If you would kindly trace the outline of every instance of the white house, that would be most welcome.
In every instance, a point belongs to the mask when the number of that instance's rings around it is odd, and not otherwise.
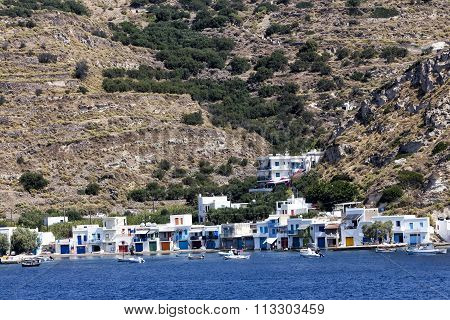
[[[202,237],[204,242],[204,246],[208,249],[216,249],[220,248],[220,238],[219,236],[221,232],[221,228],[220,224],[215,226],[205,226],[203,229],[203,235]]]
[[[83,254],[102,251],[102,245],[104,238],[104,232],[103,228],[97,225],[78,225],[72,228],[72,243],[74,244],[75,254]]]
[[[285,201],[277,201],[276,204],[276,214],[279,215],[290,215],[290,216],[303,214],[308,212],[308,209],[311,208],[311,204],[306,203],[306,199],[304,198],[295,198],[293,194],[290,198]]]
[[[53,233],[51,232],[38,232],[38,239],[39,247],[36,253],[39,254],[41,253],[44,247],[48,248],[48,249],[55,244],[55,237]]]
[[[227,196],[212,196],[206,197],[199,194],[198,197],[198,222],[203,224],[206,220],[207,213],[211,210],[223,208],[230,208],[237,209],[247,207],[249,203],[233,203],[227,199]]]
[[[257,176],[257,180],[259,187],[267,187],[282,183],[286,183],[290,181],[291,177],[304,172],[308,172],[312,168],[318,163],[323,155],[322,151],[312,150],[304,154],[296,156],[292,156],[287,153],[284,155],[279,154],[257,158],[258,163]]]
[[[68,222],[68,217],[62,216],[58,217],[54,217],[50,216],[49,217],[45,217],[43,223],[44,221],[44,226],[48,226],[47,227],[51,226],[55,224],[61,223]]]
[[[253,249],[254,247],[253,232],[250,223],[231,223],[229,224],[222,224],[221,229],[220,240],[223,248],[227,248],[228,249],[232,247],[238,249],[244,249],[242,248]]]
[[[311,224],[313,223],[313,219],[291,218],[287,221],[288,245],[289,249],[296,249],[304,247],[307,243],[306,242],[310,241],[311,229]]]
[[[342,246],[353,246],[362,245],[364,242],[364,236],[362,228],[365,225],[372,223],[371,217],[378,215],[378,208],[354,208],[346,207],[345,210],[340,227],[341,237],[341,242],[340,242]]]
[[[384,222],[391,221],[393,226],[392,229],[392,235],[391,242],[398,243],[406,243],[410,245],[415,245],[424,242],[430,242],[430,236],[434,231],[430,224],[428,217],[417,217],[413,215],[397,215],[395,216],[374,216],[371,221],[375,222],[377,221]]]
[[[439,218],[436,223],[436,231],[443,240],[447,242],[450,242],[450,221],[449,219]]]
[[[231,202],[229,201],[228,200],[226,196],[214,196],[206,197],[199,194],[198,197],[198,215],[199,221],[197,222],[203,223],[205,222],[207,213],[211,210],[216,209],[223,208],[227,208],[231,207]]]
[[[126,217],[102,217],[104,238],[102,240],[102,249],[107,253],[128,252],[130,246],[132,241],[132,237],[131,232],[128,232],[126,220]]]

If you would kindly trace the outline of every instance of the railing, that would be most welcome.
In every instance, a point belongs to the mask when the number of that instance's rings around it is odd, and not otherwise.
[[[190,240],[200,240],[203,238],[200,236],[190,236]]]

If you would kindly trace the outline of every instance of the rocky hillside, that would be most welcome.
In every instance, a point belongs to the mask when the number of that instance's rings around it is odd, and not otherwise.
[[[374,201],[386,186],[395,183],[396,172],[402,168],[420,171],[428,181],[426,189],[408,191],[408,206],[448,205],[448,168],[446,152],[430,155],[437,142],[448,141],[448,54],[439,50],[446,47],[450,32],[448,25],[448,1],[346,1],[229,1],[149,0],[81,1],[87,8],[86,12],[66,1],[58,2],[66,5],[43,6],[41,1],[34,1],[35,7],[18,10],[20,1],[4,0],[0,2],[0,61],[0,140],[2,165],[0,169],[0,212],[19,206],[60,207],[64,205],[119,210],[146,206],[126,199],[128,192],[151,181],[160,181],[154,176],[160,160],[169,160],[173,170],[180,167],[193,176],[198,170],[200,159],[208,160],[216,169],[231,157],[249,160],[247,166],[234,165],[231,175],[211,174],[214,180],[224,184],[229,178],[254,175],[253,159],[274,149],[298,151],[311,147],[327,148],[330,164],[321,169],[326,177],[341,171],[351,174]],[[159,23],[184,23],[195,37],[224,38],[233,41],[233,48],[217,53],[220,61],[203,66],[180,81],[191,81],[189,88],[174,92],[173,85],[181,82],[166,75],[157,81],[171,84],[171,92],[141,84],[144,80],[154,84],[155,79],[139,79],[138,85],[118,93],[105,92],[104,70],[110,68],[134,70],[143,65],[166,72],[186,72],[186,63],[180,68],[172,57],[162,54],[161,39],[139,39]],[[221,83],[231,79],[242,81],[245,101],[235,93],[230,98],[220,86],[221,96],[214,99],[198,99],[191,84],[198,80]],[[27,193],[17,180],[26,171],[41,171],[50,183],[44,191]],[[203,116],[203,124],[189,125],[182,121],[183,116],[200,110]],[[93,180],[101,186],[99,196],[84,196],[81,191]],[[84,61],[89,66],[85,76],[75,74],[76,65]],[[165,184],[181,182],[170,172],[159,182]],[[247,62],[238,73],[232,60]],[[121,22],[131,22],[138,32],[131,32]],[[182,47],[179,52],[192,54],[194,49]],[[198,66],[198,57],[194,56],[188,64]],[[416,199],[424,196],[425,204]]]
[[[379,203],[383,190],[390,186],[395,185],[402,179],[401,172],[415,173],[423,177],[423,183],[416,187],[406,188],[406,194],[395,204],[387,207],[398,212],[414,212],[429,213],[442,210],[450,204],[450,192],[449,188],[450,174],[448,143],[450,139],[450,50],[439,52],[434,58],[424,59],[412,65],[401,76],[372,92],[371,99],[362,103],[354,118],[349,118],[336,131],[330,147],[326,150],[326,159],[330,165],[325,165],[325,173],[331,175],[336,172],[343,172],[352,176],[366,189],[370,203]]]

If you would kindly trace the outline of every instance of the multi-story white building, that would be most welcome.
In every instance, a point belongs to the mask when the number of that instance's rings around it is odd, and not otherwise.
[[[270,156],[262,157],[257,158],[258,163],[257,180],[259,187],[269,187],[277,184],[288,183],[292,177],[298,174],[306,172],[315,166],[320,160],[324,153],[316,150],[312,150],[304,154],[296,156],[292,156],[287,153],[284,155],[278,154]]]
[[[238,249],[244,249],[242,248],[253,249],[254,247],[253,232],[250,223],[233,223],[229,224],[221,224],[221,230],[220,239],[222,247],[228,249],[232,247]]]
[[[308,212],[309,208],[311,208],[312,204],[306,203],[306,198],[295,198],[293,194],[290,198],[285,201],[277,201],[276,204],[276,214],[279,215],[287,215],[291,216],[303,214]]]
[[[272,215],[263,221],[257,222],[256,225],[256,233],[253,233],[254,243],[254,249],[258,250],[262,250],[280,248],[288,248],[287,224],[287,220],[288,216]]]
[[[130,246],[132,242],[132,236],[127,226],[126,217],[102,217],[104,237],[102,243],[104,252],[109,253],[124,252],[128,252]]]
[[[410,245],[414,245],[430,241],[430,236],[434,231],[433,227],[430,224],[428,217],[417,217],[413,215],[397,215],[395,216],[374,216],[371,221],[375,222],[377,221],[384,222],[391,221],[393,226],[392,229],[392,233],[390,241],[396,243],[406,243]]]
[[[365,241],[362,227],[372,223],[371,217],[378,215],[378,208],[354,208],[346,207],[345,210],[340,227],[341,237],[341,246],[355,246],[362,245]]]
[[[216,249],[220,248],[220,240],[219,236],[221,232],[221,228],[220,224],[215,226],[205,226],[203,230],[203,235],[202,237],[204,242],[204,246],[208,249]]]
[[[231,202],[229,201],[228,200],[226,196],[214,196],[206,197],[199,194],[198,197],[198,217],[199,221],[197,222],[204,223],[206,220],[206,216],[209,211],[215,209],[223,208],[227,208],[231,207]]]
[[[439,218],[436,223],[436,231],[443,240],[447,242],[450,242],[450,221],[449,219]]]
[[[231,208],[236,209],[246,207],[249,203],[233,203],[227,199],[227,196],[212,196],[206,197],[199,194],[198,197],[198,222],[203,224],[206,220],[206,216],[209,211],[212,210],[224,208]]]
[[[102,228],[97,225],[78,225],[72,228],[73,242],[75,246],[75,250],[76,254],[82,254],[96,252],[100,252],[102,249],[102,243],[104,236],[103,228]]]

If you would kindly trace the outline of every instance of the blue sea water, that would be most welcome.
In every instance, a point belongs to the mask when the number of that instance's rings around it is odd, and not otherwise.
[[[450,299],[450,254],[431,256],[410,256],[402,252],[381,254],[370,251],[353,251],[351,252],[325,252],[325,258],[307,259],[294,252],[252,252],[250,260],[237,260],[227,261],[215,253],[207,254],[204,260],[188,260],[186,256],[180,257],[172,255],[144,256],[146,264],[130,264],[118,263],[114,257],[96,257],[64,258],[42,264],[37,268],[23,268],[19,265],[0,265],[0,299],[193,299]]]

